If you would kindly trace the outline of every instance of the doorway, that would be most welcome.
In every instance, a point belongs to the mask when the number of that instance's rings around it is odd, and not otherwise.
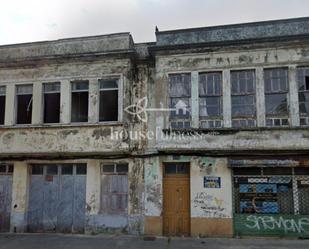
[[[163,183],[163,234],[166,236],[190,236],[190,163],[165,163],[163,166],[164,170]]]

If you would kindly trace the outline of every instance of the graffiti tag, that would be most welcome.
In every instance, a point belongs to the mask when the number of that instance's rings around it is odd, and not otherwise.
[[[282,216],[275,217],[273,216],[262,216],[250,215],[246,218],[247,224],[246,222],[246,227],[249,229],[258,230],[256,231],[265,230],[282,230],[286,233],[292,232],[295,233],[309,233],[309,218],[286,218]]]

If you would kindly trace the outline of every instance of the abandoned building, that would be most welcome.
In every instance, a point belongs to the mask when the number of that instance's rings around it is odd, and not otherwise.
[[[99,233],[123,233],[144,235],[189,236],[222,236],[265,235],[305,237],[309,234],[309,17],[303,18],[156,32],[156,42],[134,43],[131,33],[125,33],[22,44],[0,46],[0,232],[22,232]]]

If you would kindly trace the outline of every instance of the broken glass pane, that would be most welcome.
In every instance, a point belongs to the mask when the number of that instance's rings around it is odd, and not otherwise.
[[[191,95],[191,75],[189,74],[181,74],[177,75],[169,75],[169,91],[170,97],[190,97]]]
[[[287,103],[287,94],[269,94],[265,96],[266,114],[269,115],[284,115],[288,114]]]
[[[299,110],[300,114],[309,114],[309,92],[300,92],[299,95]]]
[[[243,96],[232,96],[232,116],[254,116],[256,112],[255,109],[255,96],[253,95],[247,95]]]

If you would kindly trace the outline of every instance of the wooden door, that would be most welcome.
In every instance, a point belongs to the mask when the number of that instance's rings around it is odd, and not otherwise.
[[[190,185],[189,164],[165,164],[164,167],[163,192],[163,234],[167,236],[190,236]]]

